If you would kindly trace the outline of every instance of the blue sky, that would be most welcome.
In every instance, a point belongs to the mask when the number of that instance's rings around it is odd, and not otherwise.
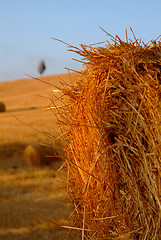
[[[26,78],[25,73],[34,76],[38,76],[37,68],[39,63],[42,59],[46,62],[47,68],[44,75],[56,74],[66,72],[65,67],[76,69],[81,68],[80,64],[72,60],[72,58],[80,58],[74,53],[67,51],[67,46],[59,42],[52,40],[51,37],[57,38],[76,46],[82,43],[89,44],[107,40],[110,40],[103,31],[98,27],[100,26],[113,35],[118,35],[125,41],[125,29],[127,29],[131,39],[130,26],[138,38],[141,37],[144,42],[157,38],[161,33],[161,0],[85,0],[11,0],[0,0],[0,81],[11,80],[21,78]]]

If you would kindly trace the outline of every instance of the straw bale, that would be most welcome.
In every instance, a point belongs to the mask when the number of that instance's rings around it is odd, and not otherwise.
[[[5,104],[2,102],[0,102],[0,112],[5,112]]]
[[[32,145],[28,145],[25,149],[24,152],[26,164],[29,166],[40,166],[41,164],[41,158],[40,153],[37,147],[36,147]]]
[[[57,142],[55,142],[53,146],[55,147],[50,146],[46,144],[43,145],[37,144],[36,143],[27,145],[24,151],[25,159],[27,165],[30,166],[34,166],[49,165],[53,164],[53,166],[56,161],[61,161],[62,153],[63,150],[61,148],[59,143],[59,146]]]
[[[139,40],[123,42],[117,35],[111,42],[104,47],[81,45],[81,49],[75,48],[71,50],[77,53],[82,57],[83,65],[83,69],[79,78],[73,85],[63,84],[62,90],[63,94],[61,100],[63,105],[58,108],[56,113],[63,133],[66,146],[66,165],[68,169],[67,188],[68,193],[71,197],[71,203],[73,207],[72,217],[75,227],[79,229],[82,239],[161,239],[161,118],[161,41],[152,41],[148,44],[143,44]]]

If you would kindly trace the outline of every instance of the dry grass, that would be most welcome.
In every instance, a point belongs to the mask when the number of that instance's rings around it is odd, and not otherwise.
[[[68,75],[63,74],[58,76],[50,76],[41,78],[41,80],[51,84],[51,85],[45,83],[34,79],[30,79],[18,80],[7,82],[0,82],[0,96],[6,107],[6,112],[0,114],[0,144],[5,144],[17,142],[23,143],[26,142],[45,142],[49,140],[48,136],[41,133],[45,132],[51,136],[55,136],[59,135],[59,128],[56,123],[57,121],[54,115],[49,111],[43,111],[50,103],[50,99],[53,95],[52,89],[56,89],[54,86],[60,87],[60,81],[65,81],[69,82],[70,80]],[[73,81],[77,75],[73,75],[72,77]],[[9,114],[13,115],[21,121],[19,121]],[[33,131],[32,127],[34,128],[40,131]],[[27,124],[30,127],[26,127]]]
[[[66,211],[63,199],[64,197],[64,193],[61,189],[61,185],[55,177],[56,173],[55,170],[45,169],[37,169],[33,170],[21,169],[16,170],[0,171],[1,178],[0,181],[0,227],[0,239],[16,239],[14,240],[23,239],[54,239],[58,239],[64,235],[64,239],[67,239],[66,232],[59,228],[53,224],[51,224],[35,213],[32,209],[36,210],[45,216],[50,218],[58,224],[66,224],[67,219],[65,213]]]
[[[57,225],[67,225],[66,209],[64,199],[65,193],[62,188],[61,184],[57,179],[56,169],[61,166],[61,162],[54,163],[53,167],[40,167],[34,169],[25,165],[24,150],[27,144],[31,144],[35,143],[42,144],[52,144],[52,140],[50,136],[58,137],[59,133],[59,129],[56,118],[52,112],[43,110],[49,105],[54,87],[48,84],[32,79],[26,79],[0,83],[0,101],[4,102],[6,106],[6,112],[0,114],[0,240],[21,240],[30,239],[34,240],[41,239],[55,240],[62,239],[72,239],[72,237],[68,237],[68,230],[64,230]],[[51,84],[59,86],[60,78],[69,81],[67,75],[61,75],[57,76],[51,76],[40,79],[45,80]],[[52,219],[56,224],[51,223],[41,216],[32,211],[31,208],[48,218]],[[40,97],[37,95],[45,96],[47,97]],[[33,128],[38,129],[38,131],[34,130]],[[10,115],[11,113],[14,117]]]
[[[63,140],[66,145],[66,151],[67,155],[66,164],[69,171],[67,181],[67,190],[72,200],[74,225],[79,228],[80,238],[85,239],[132,239],[138,240],[148,239],[161,239],[161,168],[161,104],[161,42],[153,41],[146,45],[142,44],[137,38],[133,41],[127,39],[127,42],[123,42],[117,35],[104,47],[81,45],[81,49],[75,48],[71,50],[82,56],[84,68],[77,82],[73,85],[63,85],[62,89],[63,95],[61,98],[62,106],[56,109],[56,113],[60,121],[60,126],[63,133]]]

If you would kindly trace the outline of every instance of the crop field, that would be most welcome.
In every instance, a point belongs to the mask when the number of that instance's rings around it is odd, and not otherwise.
[[[64,199],[65,193],[57,172],[62,163],[61,161],[53,161],[52,166],[43,166],[37,167],[27,166],[25,162],[24,150],[27,145],[32,143],[47,144],[52,144],[52,138],[47,135],[56,137],[60,135],[59,128],[56,122],[55,116],[51,110],[43,110],[50,105],[50,99],[52,95],[53,86],[33,79],[26,79],[0,83],[0,101],[4,103],[6,107],[6,111],[0,113],[0,240],[23,240],[28,239],[37,240],[46,239],[50,240],[65,239],[73,239],[68,236],[69,230],[60,228],[59,225],[68,226],[67,211],[67,207]],[[60,86],[60,78],[68,82],[68,75],[61,75],[57,76],[51,76],[40,78],[54,85]],[[56,224],[52,224],[53,220]]]

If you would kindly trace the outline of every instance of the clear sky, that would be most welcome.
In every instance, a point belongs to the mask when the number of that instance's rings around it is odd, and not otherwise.
[[[80,64],[72,60],[72,58],[77,58],[77,54],[67,51],[67,46],[61,43],[51,39],[51,37],[58,38],[73,45],[78,46],[82,43],[89,44],[107,40],[110,40],[103,31],[98,27],[100,26],[112,35],[118,35],[125,41],[125,29],[127,29],[131,39],[130,26],[135,33],[136,37],[141,38],[145,42],[157,38],[161,33],[161,0],[0,0],[0,81],[12,80],[19,78],[26,78],[25,73],[34,76],[38,76],[37,68],[39,63],[42,59],[46,62],[47,68],[44,75],[57,74],[67,72],[64,67],[75,69],[81,68]]]

